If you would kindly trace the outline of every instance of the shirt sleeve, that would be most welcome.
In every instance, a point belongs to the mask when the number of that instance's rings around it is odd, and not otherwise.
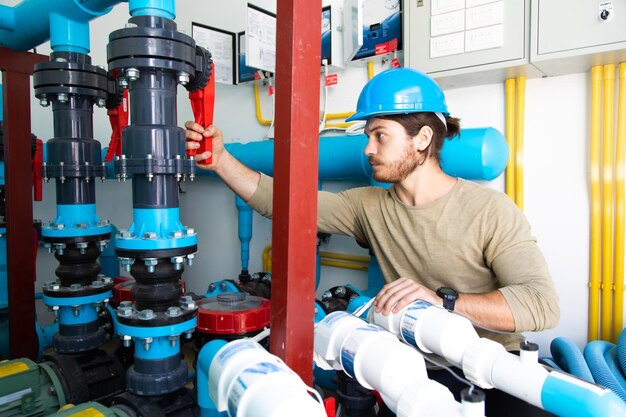
[[[560,317],[559,300],[545,260],[534,238],[530,232],[530,227],[524,215],[506,196],[501,196],[498,202],[487,214],[492,221],[487,228],[487,242],[484,253],[487,264],[494,272],[499,283],[499,290],[504,296],[513,314],[516,332],[529,331],[539,331],[557,326]]]
[[[354,237],[359,240],[366,241],[365,235],[358,219],[358,204],[359,198],[354,195],[360,193],[362,189],[357,188],[338,193],[319,191],[318,196],[317,225],[320,232],[337,234],[341,234]],[[261,173],[258,187],[255,193],[247,203],[252,208],[267,218],[272,218],[273,188],[273,179],[265,174]]]

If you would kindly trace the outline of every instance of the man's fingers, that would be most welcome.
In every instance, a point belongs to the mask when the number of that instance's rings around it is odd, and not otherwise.
[[[213,152],[207,151],[200,154],[196,154],[194,157],[196,162],[202,161],[207,159],[211,157]],[[207,166],[206,164],[205,166]]]

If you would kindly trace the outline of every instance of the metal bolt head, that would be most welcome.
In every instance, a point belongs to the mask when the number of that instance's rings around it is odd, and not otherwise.
[[[119,237],[121,237],[123,239],[129,239],[133,237],[133,233],[127,230],[122,229],[122,230],[119,231]]]
[[[227,290],[227,286],[226,282],[221,282],[220,284],[220,288],[222,291],[226,291]]]
[[[181,315],[182,314],[182,310],[178,307],[169,307],[166,312],[167,315],[171,317],[177,317]]]
[[[77,291],[81,289],[82,289],[82,285],[80,284],[71,284],[69,288],[71,292],[72,291]]]
[[[84,229],[88,228],[88,224],[86,223],[78,223],[74,226],[77,228]],[[78,243],[77,246],[78,248]],[[86,248],[86,243],[85,246]]]
[[[342,297],[346,295],[346,288],[342,286],[340,286],[335,289],[335,296]]]
[[[47,97],[44,97],[40,98],[40,105],[43,107],[47,107],[51,104],[50,103]]]
[[[172,232],[171,236],[174,238],[182,238],[183,236],[183,235],[182,231],[176,231]]]
[[[101,108],[105,107],[106,104],[106,100],[103,98],[98,98],[97,100],[96,98],[96,103],[95,103],[97,107]]]
[[[125,335],[120,335],[121,340],[122,338],[123,346],[125,347],[129,347],[131,346],[132,338],[131,336]]]
[[[105,284],[104,283],[104,282],[100,280],[95,280],[97,281],[93,281],[91,285],[94,288],[103,288]]]
[[[59,283],[55,283],[51,285],[49,289],[53,291],[59,291],[60,289],[60,285]]]
[[[322,295],[322,300],[326,300],[330,298],[332,298],[332,293],[329,291],[325,291]]]
[[[139,312],[138,317],[141,320],[150,320],[155,318],[156,316],[153,311],[154,310],[146,309],[148,310],[143,310]]]
[[[57,96],[57,100],[62,103],[66,103],[68,100],[68,95],[64,93],[58,93]]]
[[[190,80],[190,77],[188,73],[183,72],[179,72],[178,75],[178,83],[184,86],[188,84]]]
[[[129,22],[125,24],[125,28],[133,28],[137,27],[137,24],[136,24]]]
[[[123,89],[127,89],[128,87],[128,82],[125,78],[121,77],[120,77],[118,81],[118,85]]]
[[[193,297],[187,296],[183,296],[180,301],[180,305],[183,309],[188,310],[195,310],[197,307],[195,303],[192,298]]]
[[[138,69],[134,68],[127,68],[125,72],[127,80],[132,82],[137,80],[138,78],[139,80],[140,72]]]
[[[145,232],[143,235],[143,237],[144,239],[153,240],[157,238],[157,234],[154,232]]]
[[[130,301],[122,301],[119,305],[119,307],[132,307],[133,303]]]
[[[184,333],[185,337],[185,339],[189,340],[190,339],[191,339],[193,335],[193,331],[195,330],[191,329],[193,330],[190,330]]]
[[[188,236],[192,236],[195,235],[195,229],[193,228],[187,227],[186,229],[186,233]]]
[[[175,347],[177,343],[180,336],[181,335],[171,335],[167,337],[170,342],[170,346],[172,347]]]
[[[144,264],[147,266],[156,266],[158,264],[158,260],[154,258],[144,259]]]
[[[211,283],[208,288],[208,291],[211,292],[215,291],[216,286],[215,285],[214,283]]]

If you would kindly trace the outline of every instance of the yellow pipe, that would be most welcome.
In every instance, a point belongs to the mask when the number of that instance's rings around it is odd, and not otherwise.
[[[374,76],[374,62],[370,60],[367,64],[368,76],[368,80],[371,80]]]
[[[602,247],[601,259],[602,281],[601,320],[601,339],[611,341],[611,330],[613,279],[612,273],[613,261],[613,200],[614,182],[613,175],[614,153],[613,149],[614,143],[613,139],[614,121],[614,87],[615,66],[612,64],[603,66],[604,78],[604,90],[602,164]]]
[[[593,66],[591,72],[591,119],[590,142],[590,196],[591,200],[590,215],[590,269],[589,296],[588,341],[598,340],[599,336],[600,277],[601,273],[601,193],[600,168],[601,148],[601,99],[603,75],[601,66]]]
[[[346,260],[355,262],[359,262],[369,264],[370,260],[370,256],[362,256],[346,254],[330,252],[320,251],[319,254],[322,258],[325,258],[341,260]]]
[[[327,114],[327,120],[345,119],[353,115],[355,113],[353,112],[345,112],[341,113],[337,113]]]
[[[263,271],[266,272],[271,272],[271,253],[272,247],[271,245],[267,245],[264,249],[262,256],[263,264]]]
[[[362,271],[368,271],[368,266],[363,264],[353,263],[335,260],[322,259],[320,262],[321,265],[347,269],[350,269]]]
[[[270,126],[271,124],[271,120],[267,120],[263,118],[261,110],[260,97],[259,92],[258,83],[255,82],[253,85],[255,103],[256,115],[257,120],[261,125],[266,126]]]
[[[515,133],[515,202],[522,212],[524,208],[524,163],[523,159],[524,153],[524,127],[525,105],[525,98],[526,76],[518,76],[516,82],[516,110]]]
[[[333,128],[340,129],[345,129],[354,124],[349,122],[347,123],[336,123],[332,124],[328,123],[324,125],[324,128],[329,128],[329,129]]]
[[[615,176],[615,249],[614,272],[613,270],[615,290],[614,296],[613,323],[613,342],[616,342],[623,329],[624,293],[624,274],[625,226],[625,175],[626,153],[626,62],[619,64],[619,82],[617,136],[616,141]]]
[[[506,96],[506,122],[505,133],[506,139],[509,149],[509,154],[508,161],[505,173],[505,191],[511,200],[515,201],[515,128],[515,87],[516,83],[514,78],[506,80],[505,84]]]

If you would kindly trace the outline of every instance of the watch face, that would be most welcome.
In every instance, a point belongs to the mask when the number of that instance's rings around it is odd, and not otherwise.
[[[454,290],[450,288],[446,287],[442,287],[438,289],[438,291],[441,295],[442,296],[456,296],[457,294],[458,293]]]

